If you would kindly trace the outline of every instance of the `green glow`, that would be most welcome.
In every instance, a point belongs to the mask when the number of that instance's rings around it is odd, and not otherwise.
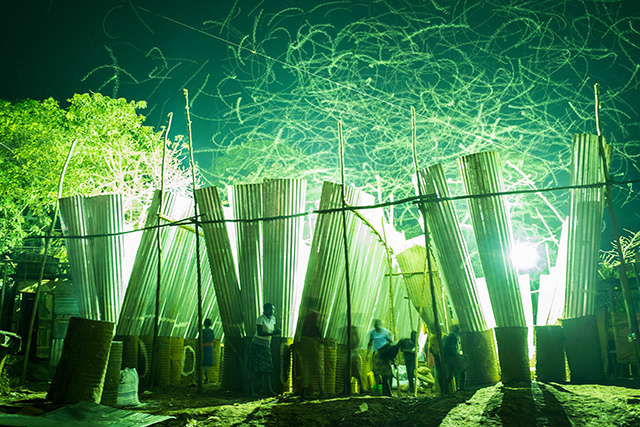
[[[516,0],[479,2],[399,0],[391,3],[357,0],[295,5],[289,9],[274,3],[239,9],[234,5],[216,1],[216,16],[203,14],[198,20],[178,21],[178,15],[159,8],[152,13],[139,9],[139,17],[158,34],[176,29],[192,35],[182,42],[229,53],[222,62],[208,54],[185,53],[179,59],[166,53],[170,46],[158,45],[132,54],[130,45],[114,44],[102,71],[112,69],[115,77],[101,77],[97,69],[84,78],[100,89],[124,90],[114,79],[133,84],[157,110],[166,115],[169,95],[186,85],[193,94],[194,127],[201,137],[196,143],[196,157],[205,181],[212,184],[254,183],[269,177],[308,178],[310,200],[317,201],[322,180],[339,181],[337,121],[344,122],[346,183],[365,190],[379,190],[380,201],[397,200],[412,194],[411,107],[416,108],[419,167],[443,162],[453,195],[463,194],[454,159],[483,149],[500,152],[507,190],[567,185],[571,133],[595,132],[593,83],[601,83],[603,131],[615,149],[612,172],[619,179],[637,176],[640,127],[638,98],[640,61],[640,12],[635,1]],[[540,243],[548,241],[553,260],[563,219],[568,209],[568,192],[509,197],[515,235]],[[410,238],[420,234],[415,206],[407,205],[394,208],[394,225]],[[632,188],[616,189],[616,203],[623,206],[637,199]],[[105,25],[113,37],[118,36],[115,18],[125,9],[115,11]],[[456,204],[464,230],[469,230],[465,203]],[[142,45],[150,34],[130,43]]]

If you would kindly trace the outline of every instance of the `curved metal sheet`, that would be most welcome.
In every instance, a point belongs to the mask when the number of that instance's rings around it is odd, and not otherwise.
[[[503,196],[471,198],[467,200],[478,250],[486,280],[497,327],[517,326],[526,326],[517,273],[511,258],[513,240],[510,221]],[[482,152],[458,158],[458,164],[467,195],[480,195],[503,192],[504,186],[498,153],[493,152]]]
[[[448,295],[457,317],[461,331],[483,331],[487,329],[485,320],[480,309],[475,283],[475,275],[460,227],[453,203],[449,201],[427,202],[423,205],[429,229],[433,242],[435,257]],[[432,195],[439,198],[445,198],[450,196],[442,164],[436,164],[420,171],[422,194],[428,196]]]
[[[573,318],[596,314],[596,287],[602,224],[605,201],[605,187],[594,188],[572,189],[568,222],[568,248],[566,278],[564,318]],[[597,135],[583,134],[573,134],[572,139],[571,168],[570,185],[592,184],[605,181],[602,158],[600,154],[600,140]],[[611,148],[603,141],[607,163],[610,159]]]
[[[119,315],[125,288],[122,276],[122,261],[124,250],[124,237],[120,234],[124,228],[124,214],[121,195],[101,195],[90,197],[75,196],[60,199],[60,212],[65,236],[96,236],[80,239],[66,239],[75,293],[80,314],[87,319],[115,322]]]
[[[195,231],[192,225],[178,225],[176,222],[193,217],[193,200],[173,193],[164,193],[162,210],[159,214],[160,202],[160,191],[156,190],[149,210],[145,227],[151,227],[159,224],[166,225],[158,229],[162,251],[161,256],[160,305],[159,336],[189,337],[194,338],[198,335],[197,302],[197,272],[195,246]],[[144,230],[134,264],[117,329],[117,335],[152,335],[154,331],[155,303],[158,280],[158,253],[157,246],[158,232],[154,229]],[[222,337],[223,333],[217,302],[206,252],[202,249],[199,259],[201,270],[203,301],[203,317],[212,319],[212,328],[216,337]],[[204,247],[204,238],[200,236],[202,243],[200,247]]]

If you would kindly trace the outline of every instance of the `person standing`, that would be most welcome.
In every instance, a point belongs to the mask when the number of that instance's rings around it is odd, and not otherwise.
[[[378,370],[376,366],[381,367],[386,366],[386,364],[381,362],[376,364],[377,354],[378,350],[387,344],[392,343],[392,336],[389,330],[383,327],[381,319],[374,319],[374,328],[368,333],[369,339],[366,355],[368,359],[370,353],[373,352],[373,370],[376,384],[382,384],[382,372],[377,372]]]
[[[204,328],[202,332],[202,366],[204,377],[204,383],[209,382],[209,374],[210,368],[216,365],[214,354],[214,333],[212,329],[211,330],[212,323],[211,319],[205,319],[204,324]]]
[[[362,371],[362,358],[359,349],[360,342],[360,338],[356,326],[352,325],[351,328],[351,373],[352,379],[354,376],[359,383],[360,394],[364,392],[362,391],[367,387],[365,381],[366,381]],[[349,378],[346,385],[348,391],[351,386]]]
[[[280,334],[280,329],[275,328],[276,321],[274,304],[269,303],[265,303],[263,307],[263,314],[256,319],[256,333],[252,339],[248,357],[248,366],[251,373],[251,394],[257,396],[254,387],[256,381],[256,377],[260,376],[262,383],[262,390],[270,396],[276,395],[272,388],[271,381],[271,373],[273,370],[273,363],[271,351],[271,337]]]
[[[465,370],[463,354],[460,348],[459,332],[460,328],[457,324],[452,325],[450,333],[443,339],[443,352],[445,364],[447,371],[447,381],[450,387],[455,377],[456,381],[456,390],[464,390],[466,385],[466,372]]]
[[[407,373],[407,377],[409,386],[409,393],[414,393],[414,386],[416,363],[416,347],[417,335],[416,331],[412,331],[410,337],[411,338],[405,338],[402,342],[401,348],[402,348]]]
[[[373,360],[374,371],[380,376],[382,387],[382,395],[391,397],[392,395],[391,389],[393,373],[392,368],[392,364],[395,365],[394,360],[397,355],[402,344],[402,341],[399,342],[393,345],[389,343],[386,343],[374,353]]]

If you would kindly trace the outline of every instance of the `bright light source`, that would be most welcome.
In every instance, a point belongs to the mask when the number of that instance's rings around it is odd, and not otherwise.
[[[513,245],[512,250],[511,257],[515,267],[520,271],[525,271],[530,269],[535,266],[539,258],[536,247],[534,245],[527,242],[518,242]]]

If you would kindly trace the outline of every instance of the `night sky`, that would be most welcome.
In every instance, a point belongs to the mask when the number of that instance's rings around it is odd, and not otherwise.
[[[325,2],[201,0],[177,2],[103,0],[98,2],[5,0],[0,4],[1,72],[0,98],[9,100],[54,98],[62,103],[74,94],[92,91],[106,95],[148,101],[147,124],[159,128],[173,111],[176,123],[184,117],[183,87],[189,88],[197,161],[205,183],[219,185],[252,182],[271,176],[309,179],[309,196],[316,197],[323,179],[339,181],[336,123],[342,119],[345,128],[347,181],[385,201],[412,195],[410,106],[416,108],[420,166],[438,162],[444,163],[453,194],[463,193],[455,161],[460,156],[487,149],[500,152],[508,189],[567,186],[570,133],[595,132],[593,116],[593,83],[601,83],[605,135],[614,148],[613,172],[617,180],[640,179],[637,157],[640,153],[640,98],[638,74],[640,67],[640,7],[638,1],[521,0],[467,1],[345,1]],[[550,205],[566,216],[568,193],[550,193],[547,203],[531,196],[511,198],[517,238],[549,241],[547,225],[558,239],[559,222]],[[640,230],[635,184],[613,190],[621,228]],[[394,222],[411,236],[418,233],[415,208],[396,209]],[[184,126],[176,125],[175,133],[184,133]]]

